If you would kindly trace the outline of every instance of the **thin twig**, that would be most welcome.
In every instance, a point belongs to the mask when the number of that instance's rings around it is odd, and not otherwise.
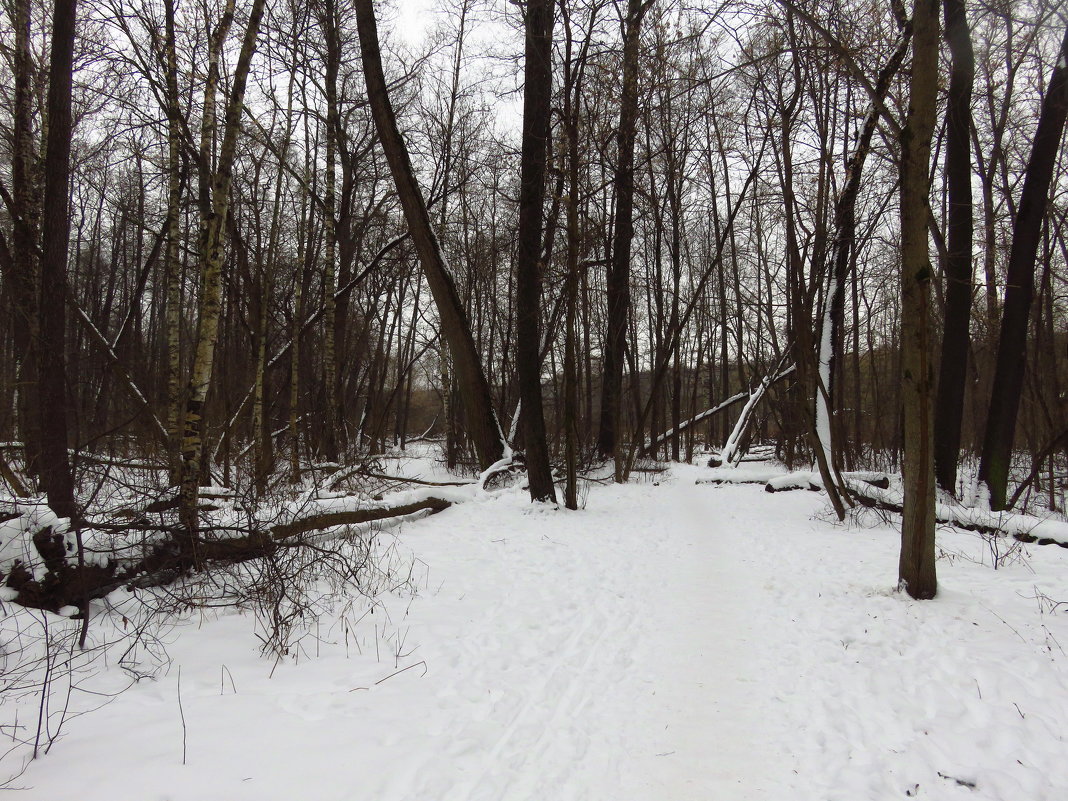
[[[424,673],[420,676],[425,676],[428,670],[425,661],[421,661],[419,662],[399,670],[375,682],[375,687],[385,681],[411,669],[422,665],[424,668]]]
[[[182,765],[187,765],[187,729],[181,695],[181,665],[179,665],[177,679],[177,697],[182,727]]]

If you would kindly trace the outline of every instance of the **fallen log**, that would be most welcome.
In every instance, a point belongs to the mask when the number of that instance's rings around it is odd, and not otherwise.
[[[1068,550],[1068,524],[1050,525],[1052,521],[1044,521],[1022,515],[1013,515],[1001,513],[992,513],[989,519],[982,519],[983,511],[949,507],[945,504],[936,504],[935,518],[937,523],[992,536],[1006,536],[1027,544],[1055,545]],[[852,498],[862,506],[898,514],[902,513],[902,504],[888,495],[873,494],[860,487],[847,483],[847,490]],[[1063,536],[1043,536],[1045,529],[1053,527],[1066,529]]]
[[[935,517],[937,523],[992,536],[1006,536],[1027,544],[1054,545],[1068,549],[1068,523],[1022,515],[937,503]],[[843,474],[847,493],[860,506],[898,514],[903,513],[900,499],[889,492],[889,476],[881,473],[853,472]],[[764,484],[766,492],[776,492],[794,489],[820,490],[823,486],[818,473],[792,473],[769,477],[765,471],[754,470],[732,475],[733,469],[723,475],[697,480],[697,484],[723,485],[728,484]]]
[[[747,401],[728,439],[719,455],[720,461],[724,464],[737,466],[739,460],[742,455],[741,451],[747,428],[753,416],[754,409],[765,395],[770,387],[782,379],[795,372],[797,366],[793,365],[784,370],[778,371],[787,355],[784,354],[775,370],[763,378],[756,387],[750,393]]]
[[[122,587],[143,588],[166,585],[191,572],[195,565],[222,566],[270,556],[283,547],[300,547],[308,542],[302,536],[336,527],[357,525],[389,520],[401,521],[419,513],[434,514],[452,505],[452,501],[435,497],[427,497],[410,503],[333,511],[320,511],[298,519],[264,528],[244,529],[244,536],[212,537],[212,532],[231,531],[235,529],[211,528],[201,531],[190,546],[182,547],[169,535],[178,530],[173,526],[137,521],[120,524],[104,522],[95,525],[85,520],[85,532],[95,528],[112,534],[148,532],[164,538],[145,546],[142,557],[124,565],[114,558],[98,559],[82,564],[71,564],[68,541],[50,525],[33,532],[32,543],[46,569],[40,578],[35,578],[33,567],[17,560],[4,578],[4,585],[18,592],[12,600],[21,605],[55,612],[67,606],[83,607],[88,601],[101,598]]]
[[[734,468],[711,478],[697,480],[698,484],[722,485],[727,484],[765,484],[765,491],[770,493],[802,489],[820,492],[823,488],[822,479],[818,472],[801,472],[783,473],[775,470]],[[882,473],[858,471],[844,473],[843,478],[863,483],[876,488],[887,489],[890,484],[889,476]]]
[[[651,455],[663,444],[694,425],[706,420],[727,409],[749,398],[748,390],[736,394],[680,424],[677,430],[671,429],[653,440],[645,443],[641,449],[640,456],[647,457]]]
[[[800,489],[807,489],[811,491],[823,491],[823,479],[817,471],[809,473],[791,473],[779,478],[769,480],[765,486],[765,491],[770,493]],[[888,489],[890,485],[890,480],[888,475],[882,473],[866,472],[847,472],[842,474],[843,479],[864,483],[869,486],[881,489]]]
[[[363,466],[359,466],[332,478],[328,486],[331,491],[335,491],[345,481],[358,476],[390,482],[396,484],[410,484],[433,487],[459,487],[475,484],[475,480],[449,481],[441,482],[411,477],[390,475],[372,470]]]
[[[641,456],[652,456],[661,445],[677,437],[688,428],[711,418],[723,411],[739,404],[744,400],[750,400],[750,394],[749,390],[743,390],[712,407],[698,414],[681,424],[676,428],[666,431],[654,440],[645,443],[642,447]],[[795,373],[796,368],[792,364],[770,380],[768,387]],[[709,465],[709,467],[719,467],[719,465]]]
[[[372,508],[344,511],[322,513],[290,523],[277,525],[270,528],[271,535],[276,541],[306,533],[342,525],[351,525],[376,521],[394,517],[399,517],[426,510],[433,514],[451,506],[452,502],[437,497],[430,497],[422,500],[399,506]]]

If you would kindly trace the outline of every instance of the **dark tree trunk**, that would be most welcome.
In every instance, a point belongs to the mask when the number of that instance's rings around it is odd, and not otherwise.
[[[336,461],[339,457],[338,433],[341,427],[339,393],[337,348],[336,259],[338,240],[337,227],[336,176],[337,153],[340,127],[337,94],[341,47],[337,26],[335,3],[329,0],[323,3],[319,17],[324,31],[326,52],[325,59],[324,91],[327,104],[326,131],[326,167],[323,206],[324,265],[323,274],[324,311],[323,328],[323,373],[326,420],[322,445],[323,455],[328,461]]]
[[[1005,295],[996,367],[978,480],[986,483],[990,493],[990,507],[994,510],[1004,510],[1017,417],[1025,372],[1027,330],[1034,289],[1034,272],[1042,222],[1068,110],[1068,29],[1066,29],[1056,65],[1051,76],[1043,102],[1014,225],[1013,240],[1008,263]]]
[[[578,296],[582,274],[579,263],[580,253],[580,162],[579,137],[581,118],[579,111],[582,98],[582,84],[589,45],[591,37],[586,36],[577,57],[573,54],[574,40],[569,4],[565,2],[560,5],[565,39],[563,119],[566,135],[567,175],[567,214],[566,219],[567,241],[565,299],[565,346],[563,372],[562,424],[564,436],[565,469],[564,506],[573,510],[578,508],[579,411],[579,358],[576,326]],[[589,24],[592,29],[596,15],[590,13]]]
[[[471,329],[435,234],[389,99],[382,64],[372,0],[353,0],[369,102],[377,131],[395,182],[406,220],[439,314],[442,333],[450,349],[460,394],[464,405],[468,432],[475,446],[481,466],[484,470],[502,457],[504,448],[503,436],[493,409],[489,386],[471,335]]]
[[[38,231],[39,198],[34,166],[35,159],[32,124],[32,60],[30,48],[31,0],[15,0],[13,9],[15,20],[14,81],[14,106],[12,110],[12,181],[15,201],[11,267],[5,278],[13,303],[14,312],[11,327],[16,359],[16,379],[18,383],[18,433],[23,442],[27,475],[39,476],[41,447],[39,421],[36,341],[38,333],[38,278],[35,251]]]
[[[597,444],[598,453],[605,459],[616,454],[621,420],[622,380],[630,299],[630,259],[633,234],[634,155],[638,110],[638,60],[641,22],[653,0],[628,0],[627,14],[624,25],[622,92],[620,102],[620,118],[617,139],[617,160],[614,177],[615,203],[611,261],[607,273],[608,326],[603,351],[601,413]],[[618,457],[616,479],[622,478]]]
[[[516,290],[517,334],[517,369],[522,412],[521,416],[530,496],[532,501],[557,501],[549,463],[542,402],[539,321],[541,310],[541,278],[540,249],[552,85],[551,47],[553,21],[553,0],[529,0],[526,12],[526,30],[523,123]]]
[[[165,262],[166,289],[165,300],[165,348],[167,408],[166,419],[168,439],[167,450],[171,485],[180,484],[181,466],[181,429],[180,425],[181,403],[181,335],[182,266],[180,262],[181,234],[180,228],[181,206],[181,147],[182,121],[180,116],[175,25],[175,0],[166,0],[164,5],[165,27],[166,92],[168,125],[167,141],[168,145],[167,175],[168,179],[168,201],[165,228],[166,241]]]
[[[899,582],[912,598],[932,599],[937,591],[934,542],[935,506],[933,462],[933,371],[931,361],[930,289],[934,273],[929,258],[927,229],[930,149],[935,120],[939,29],[938,0],[915,0],[913,20],[913,59],[907,122],[901,133],[901,192],[902,304],[901,308],[902,396],[904,430],[902,543],[899,564]]]
[[[945,319],[935,413],[935,432],[934,455],[938,485],[945,491],[955,493],[970,339],[969,334],[972,298],[972,262],[973,230],[970,145],[971,101],[974,73],[974,58],[964,0],[944,0],[945,34],[952,56],[947,117],[945,168],[948,194],[947,253],[945,268]]]
[[[68,452],[65,340],[66,265],[70,227],[68,212],[72,121],[72,79],[76,8],[76,0],[55,0],[47,104],[48,130],[46,143],[45,180],[42,227],[42,252],[39,315],[40,331],[38,340],[41,442],[41,478],[51,509],[61,517],[74,517],[76,513],[73,478]]]

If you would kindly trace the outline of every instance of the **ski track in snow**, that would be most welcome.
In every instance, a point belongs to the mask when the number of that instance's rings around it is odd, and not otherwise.
[[[898,545],[892,528],[838,528],[815,518],[824,501],[810,492],[768,496],[760,486],[694,487],[700,468],[675,467],[671,482],[595,488],[581,513],[533,507],[519,491],[464,504],[402,529],[399,539],[418,559],[422,586],[416,598],[392,598],[346,638],[340,626],[324,627],[319,655],[277,665],[257,657],[252,618],[230,612],[180,627],[168,648],[175,665],[161,680],[141,682],[92,714],[70,720],[57,746],[16,781],[22,799],[136,800],[344,799],[348,801],[683,801],[949,799],[1068,799],[1064,721],[1068,707],[1068,615],[1041,615],[1018,600],[1040,590],[1056,600],[1068,597],[1061,549],[1031,549],[1031,562],[997,572],[957,557],[939,564],[942,587],[937,601],[918,604],[892,592]],[[986,546],[976,536],[952,533],[940,545],[976,556]],[[189,763],[181,765],[182,731],[176,700],[179,663]]]

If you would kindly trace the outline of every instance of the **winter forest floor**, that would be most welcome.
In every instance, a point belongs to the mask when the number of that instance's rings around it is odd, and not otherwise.
[[[171,666],[158,680],[142,680],[89,714],[68,719],[56,746],[13,782],[19,799],[170,800],[463,801],[841,799],[1063,799],[1068,797],[1068,603],[1068,553],[1059,548],[991,543],[974,533],[940,530],[939,598],[922,604],[894,592],[899,534],[874,516],[844,526],[828,523],[823,495],[807,492],[767,494],[761,486],[695,486],[705,469],[675,465],[669,474],[626,486],[595,486],[580,513],[532,507],[519,489],[469,502],[380,536],[382,552],[412,579],[368,614],[356,606],[325,616],[293,658],[276,663],[259,655],[253,617],[230,610],[195,614],[166,636]],[[123,671],[112,665],[86,685],[101,693],[125,686]]]

